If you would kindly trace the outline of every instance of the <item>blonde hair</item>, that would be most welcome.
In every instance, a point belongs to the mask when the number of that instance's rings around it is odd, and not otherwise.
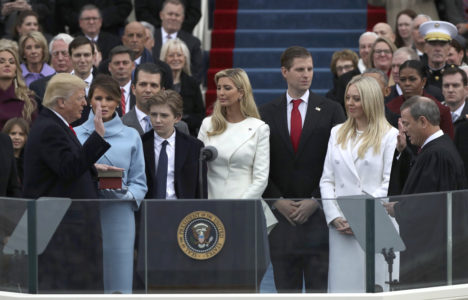
[[[55,107],[58,99],[67,99],[71,97],[79,88],[85,90],[86,84],[82,79],[77,76],[66,73],[58,73],[50,79],[47,85],[43,100],[43,106],[51,109]]]
[[[245,71],[239,68],[234,68],[232,69],[226,69],[218,72],[215,76],[215,83],[217,85],[220,78],[226,77],[231,79],[237,89],[243,93],[243,97],[239,99],[241,112],[243,117],[251,117],[261,119],[253,96],[252,89],[249,79]],[[210,136],[218,135],[224,132],[227,128],[226,113],[226,108],[221,107],[218,101],[216,101],[214,107],[211,121],[213,130],[206,133]]]
[[[24,102],[22,113],[22,117],[29,122],[33,121],[31,117],[36,108],[36,102],[32,98],[35,94],[30,90],[29,90],[23,78],[20,64],[18,54],[11,46],[7,44],[2,44],[4,45],[0,45],[0,52],[8,52],[14,57],[16,68],[16,77],[12,80],[15,87],[15,94],[18,100],[20,100]]]
[[[368,125],[360,137],[357,136],[357,124],[355,119],[349,116],[348,118],[339,129],[337,133],[337,144],[341,145],[342,149],[346,149],[346,146],[349,140],[357,138],[361,140],[361,144],[358,150],[358,157],[363,158],[368,149],[373,148],[376,155],[380,150],[381,142],[383,137],[391,128],[391,126],[385,118],[384,100],[381,88],[376,79],[368,76],[359,75],[352,78],[352,80],[347,84],[345,95],[347,95],[350,86],[354,85],[358,90],[363,111],[367,119]]]
[[[192,76],[190,65],[191,65],[191,61],[190,52],[185,42],[179,39],[180,38],[174,38],[176,39],[171,39],[169,40],[162,46],[160,54],[160,60],[166,62],[167,54],[168,56],[169,51],[174,50],[180,49],[185,57],[185,63],[183,67],[183,71],[188,75]]]
[[[43,34],[37,31],[33,31],[21,36],[19,40],[19,57],[21,58],[22,62],[27,63],[24,57],[25,50],[24,49],[27,39],[31,39],[38,44],[39,44],[42,49],[42,60],[41,58],[42,63],[45,63],[49,61],[49,52],[47,42]]]

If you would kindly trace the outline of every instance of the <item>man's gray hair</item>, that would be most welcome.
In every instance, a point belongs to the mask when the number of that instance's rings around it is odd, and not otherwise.
[[[49,44],[49,52],[52,56],[52,46],[55,41],[59,40],[63,40],[67,45],[67,46],[73,41],[73,37],[68,34],[64,33],[60,33],[53,37]],[[68,50],[67,48],[67,52],[68,54]]]
[[[376,68],[368,68],[362,73],[365,74],[379,74],[379,75],[382,79],[385,87],[389,86],[388,85],[389,79],[386,73],[381,70]]]
[[[413,96],[407,100],[401,105],[400,110],[401,111],[408,108],[410,109],[410,113],[413,119],[416,120],[422,116],[426,118],[432,126],[438,126],[440,123],[440,112],[438,107],[434,101],[426,97],[420,96]]]

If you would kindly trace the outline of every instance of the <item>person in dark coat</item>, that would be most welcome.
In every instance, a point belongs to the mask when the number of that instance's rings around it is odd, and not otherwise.
[[[414,96],[406,101],[401,108],[401,119],[400,132],[398,137],[397,150],[401,154],[398,159],[394,158],[394,164],[405,164],[409,171],[401,193],[403,195],[426,193],[430,194],[401,198],[396,202],[385,203],[388,213],[395,217],[399,225],[400,233],[407,250],[401,252],[400,279],[401,288],[416,288],[447,284],[447,203],[445,194],[435,194],[435,192],[460,190],[467,188],[465,173],[462,161],[450,137],[443,133],[439,126],[440,118],[439,110],[433,100],[419,96]],[[452,219],[453,243],[453,280],[457,283],[466,281],[468,269],[466,254],[466,250],[468,235],[468,227],[466,211],[468,207],[466,200],[455,195],[453,200]],[[406,135],[411,143],[420,148],[420,152],[412,162],[406,150]]]
[[[75,199],[98,199],[95,163],[111,146],[102,138],[105,132],[99,105],[95,120],[96,131],[81,145],[69,123],[79,119],[86,104],[85,91],[86,83],[78,77],[70,74],[61,73],[56,75],[49,81],[43,103],[44,107],[31,130],[25,149],[23,197],[33,199],[41,197],[63,197]],[[38,258],[38,287],[40,292],[69,291],[92,292],[102,292],[102,258],[99,234],[100,230],[97,203],[89,202],[73,201],[44,251]]]

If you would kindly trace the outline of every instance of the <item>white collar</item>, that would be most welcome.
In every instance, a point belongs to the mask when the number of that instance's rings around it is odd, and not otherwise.
[[[286,96],[287,98],[287,102],[288,104],[292,102],[291,101],[296,99],[300,99],[306,103],[308,103],[309,97],[309,95],[310,93],[308,89],[300,98],[292,98],[289,94],[289,93],[288,91]]]
[[[154,133],[154,137],[157,144],[158,145],[162,144],[163,142],[163,141],[167,140],[169,144],[170,145],[174,146],[175,145],[175,141],[176,131],[174,127],[174,130],[172,134],[169,138],[165,139],[164,139],[157,134],[155,130]]]
[[[440,137],[444,134],[443,131],[439,129],[439,130],[434,133],[430,136],[429,136],[421,147],[421,149],[428,143]]]

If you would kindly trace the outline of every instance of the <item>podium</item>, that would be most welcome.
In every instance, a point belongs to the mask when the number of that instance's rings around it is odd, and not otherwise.
[[[269,252],[264,213],[260,200],[149,200],[144,202],[140,210],[138,237],[137,275],[145,284],[149,293],[170,291],[179,292],[254,292],[259,290],[260,283],[269,263]]]

